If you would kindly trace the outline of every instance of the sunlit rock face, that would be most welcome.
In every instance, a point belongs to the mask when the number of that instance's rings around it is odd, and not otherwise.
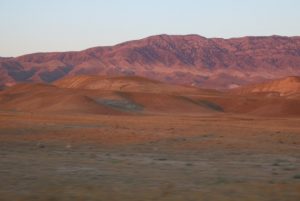
[[[14,58],[0,58],[0,85],[3,86],[21,82],[43,82],[50,83],[66,76],[83,75],[128,76],[141,76],[170,83],[191,85],[208,88],[223,89],[232,88],[251,83],[255,83],[270,79],[274,79],[289,76],[300,75],[300,37],[283,37],[279,36],[261,37],[248,37],[227,39],[217,38],[206,38],[196,35],[175,36],[165,35],[158,35],[139,40],[126,42],[115,46],[107,47],[98,47],[76,52],[46,53],[37,53]]]

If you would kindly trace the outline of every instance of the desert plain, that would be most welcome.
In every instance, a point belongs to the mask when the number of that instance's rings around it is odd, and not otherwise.
[[[126,201],[168,200],[245,201],[300,201],[300,131],[299,96],[282,96],[272,93],[250,94],[238,92],[221,92],[182,86],[176,86],[137,77],[127,78],[100,78],[82,76],[58,81],[52,85],[40,84],[19,84],[0,92],[0,200],[29,201],[83,200]]]

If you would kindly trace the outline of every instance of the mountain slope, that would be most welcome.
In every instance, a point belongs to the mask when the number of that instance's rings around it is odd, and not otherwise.
[[[132,75],[145,77],[170,83],[192,85],[207,88],[226,89],[250,83],[292,75],[300,75],[300,37],[283,37],[279,36],[261,37],[248,37],[228,39],[214,38],[210,39],[195,35],[178,36],[162,35],[158,35],[139,40],[132,41],[109,47],[98,47],[76,52],[48,53],[39,53],[27,55],[15,58],[8,58],[0,59],[0,85],[10,85],[15,83],[28,81],[35,82],[39,81],[50,83],[66,76],[85,75],[124,76]]]

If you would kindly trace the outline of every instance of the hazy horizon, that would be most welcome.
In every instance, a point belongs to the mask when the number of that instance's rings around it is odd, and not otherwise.
[[[298,25],[300,2],[295,0],[279,1],[263,0],[248,0],[240,2],[232,0],[221,0],[203,1],[189,0],[185,1],[175,0],[168,0],[161,2],[157,0],[150,1],[136,0],[124,1],[118,0],[106,1],[102,0],[94,1],[65,0],[61,1],[55,0],[46,2],[35,0],[22,1],[16,0],[0,0],[0,18],[2,26],[0,41],[0,56],[4,57],[17,56],[37,52],[77,51],[97,46],[108,46],[131,40],[141,39],[149,36],[161,34],[180,35],[195,34],[210,38],[218,37],[223,38],[231,38],[247,36],[268,36],[272,35],[291,36],[300,36],[300,29]]]

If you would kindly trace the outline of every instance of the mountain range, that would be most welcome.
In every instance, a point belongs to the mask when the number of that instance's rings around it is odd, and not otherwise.
[[[7,58],[0,57],[0,85],[3,87],[25,82],[37,82],[52,83],[62,78],[81,75],[99,75],[111,77],[118,76],[139,76],[165,82],[167,83],[194,86],[203,88],[224,89],[229,89],[252,83],[256,83],[288,76],[295,76],[300,75],[300,37],[287,37],[279,36],[257,37],[247,37],[227,39],[217,38],[207,38],[196,35],[158,35],[143,39],[126,42],[114,46],[96,47],[81,51],[44,53],[35,53],[17,57]]]

